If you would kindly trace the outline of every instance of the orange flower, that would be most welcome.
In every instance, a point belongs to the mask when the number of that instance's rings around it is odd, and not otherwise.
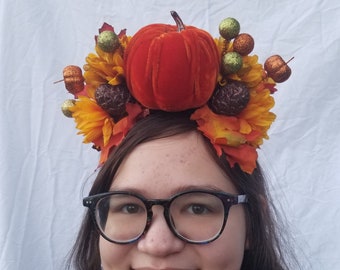
[[[261,64],[258,63],[258,58],[255,54],[254,56],[243,56],[243,67],[235,74],[231,74],[224,78],[221,73],[219,79],[219,83],[223,85],[227,84],[229,80],[241,81],[246,84],[250,92],[250,99],[246,107],[241,113],[236,116],[228,116],[215,114],[207,106],[197,109],[190,117],[198,122],[198,129],[202,131],[205,136],[208,137],[219,155],[225,153],[229,162],[232,167],[237,162],[243,170],[249,173],[253,171],[256,166],[256,162],[257,156],[256,149],[263,143],[263,139],[268,139],[267,131],[277,116],[269,110],[275,105],[274,100],[271,95],[275,90],[275,82],[265,76],[265,72]],[[231,51],[232,47],[230,43],[222,42],[218,39],[217,43],[221,52]]]
[[[112,148],[120,144],[123,139],[131,128],[135,123],[139,117],[144,116],[147,112],[138,104],[127,103],[126,106],[126,110],[128,114],[129,115],[125,117],[118,121],[113,127],[112,131],[112,135],[108,144],[101,148],[101,154],[99,164],[103,164],[107,159],[110,152]]]
[[[256,130],[252,130],[252,126],[248,124],[247,120],[236,117],[218,115],[212,112],[207,105],[198,109],[191,115],[191,119],[197,121],[199,130],[210,140],[216,150],[218,155],[221,156],[223,151],[226,155],[228,161],[232,167],[236,163],[240,164],[241,169],[248,173],[252,173],[256,166],[257,155],[256,150],[256,141],[260,139],[262,134]],[[245,134],[242,129],[245,124],[251,128]]]
[[[211,141],[212,144],[222,144],[237,147],[241,144],[246,143],[246,138],[239,132],[240,128],[240,124],[237,118],[228,116],[220,115],[216,114],[211,111],[207,105],[197,110],[192,114],[191,119],[197,121],[198,125],[198,129],[202,131]]]
[[[143,112],[141,106],[137,104],[127,104],[126,109],[129,115],[115,123],[110,115],[103,110],[93,99],[87,97],[81,96],[70,109],[72,116],[75,120],[76,124],[76,128],[80,130],[78,133],[84,136],[83,143],[93,143],[96,148],[101,150],[100,164],[105,162],[109,154],[110,149],[120,143],[134,123],[137,117]]]
[[[258,157],[256,150],[257,149],[247,144],[243,144],[236,148],[234,147],[225,146],[221,146],[221,147],[226,155],[226,159],[227,159],[231,167],[235,166],[236,163],[239,164],[242,170],[250,174],[251,174],[256,167],[256,161]]]

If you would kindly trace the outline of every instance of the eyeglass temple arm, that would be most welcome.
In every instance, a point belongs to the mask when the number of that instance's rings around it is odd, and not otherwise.
[[[248,201],[247,195],[238,195],[237,198],[237,202],[238,204],[243,203],[247,203]]]

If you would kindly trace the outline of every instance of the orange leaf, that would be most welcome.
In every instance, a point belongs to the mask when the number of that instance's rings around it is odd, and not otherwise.
[[[256,161],[258,156],[255,148],[251,146],[245,144],[243,145],[238,146],[240,147],[221,146],[221,147],[227,156],[228,161],[232,168],[235,164],[235,163],[239,164],[242,170],[250,174],[251,174],[256,167]]]

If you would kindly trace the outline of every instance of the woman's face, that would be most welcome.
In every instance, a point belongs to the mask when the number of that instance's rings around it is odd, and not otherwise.
[[[111,270],[115,269],[124,270],[132,269],[145,270],[190,270],[194,269],[211,270],[233,270],[240,269],[246,244],[246,229],[244,209],[242,205],[235,205],[231,207],[226,227],[218,239],[208,244],[202,245],[189,244],[179,239],[170,231],[163,214],[163,207],[157,205],[152,208],[153,212],[153,218],[149,230],[135,243],[121,245],[112,243],[100,237],[99,246],[103,270]],[[166,199],[182,190],[198,189],[218,190],[234,194],[238,194],[235,187],[215,162],[201,136],[196,132],[183,134],[151,141],[140,145],[131,152],[121,165],[112,182],[111,190],[126,190],[135,192],[149,199]]]

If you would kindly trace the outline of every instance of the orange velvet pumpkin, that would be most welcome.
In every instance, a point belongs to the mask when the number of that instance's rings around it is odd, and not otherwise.
[[[178,25],[152,24],[144,27],[137,32],[131,39],[126,49],[124,58],[126,81],[132,95],[143,105],[151,109],[158,109],[166,111],[180,111],[201,106],[207,102],[214,90],[217,80],[220,64],[220,56],[216,45],[212,37],[207,32],[192,26],[184,26],[177,13],[171,12],[177,24]]]

